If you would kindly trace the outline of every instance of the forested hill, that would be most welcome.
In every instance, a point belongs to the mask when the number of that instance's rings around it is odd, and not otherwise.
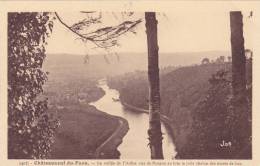
[[[160,82],[161,104],[162,109],[161,109],[163,113],[172,114],[175,112],[172,109],[186,109],[190,106],[194,105],[205,93],[208,90],[209,84],[208,80],[211,76],[213,74],[219,70],[225,68],[230,70],[230,66],[228,62],[224,64],[195,65],[177,68],[168,68],[168,70],[162,69],[160,72]],[[126,74],[114,77],[110,77],[109,82],[110,87],[116,89],[120,91],[120,96],[121,100],[133,105],[143,108],[148,109],[148,90],[147,71],[136,71],[138,72],[126,73]]]
[[[232,125],[230,124],[225,124],[230,115],[226,113],[230,104],[231,88],[230,84],[231,78],[231,63],[226,62],[224,63],[213,63],[202,65],[196,65],[177,68],[171,71],[161,70],[160,79],[161,107],[161,112],[172,120],[173,131],[174,135],[174,141],[176,145],[177,151],[181,158],[235,158],[231,155],[218,149],[217,146],[223,139],[228,137],[226,133],[228,133],[226,125]],[[121,101],[142,108],[148,109],[148,89],[147,72],[136,72],[109,78],[109,86],[120,91],[120,97]],[[252,64],[251,60],[247,60],[247,83],[248,91],[247,95],[249,102],[249,114],[246,115],[249,123],[251,122],[251,100]],[[241,154],[242,158],[249,158],[249,156],[244,156]]]

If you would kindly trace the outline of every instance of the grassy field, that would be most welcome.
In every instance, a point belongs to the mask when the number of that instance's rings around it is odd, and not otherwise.
[[[58,117],[59,115],[61,125],[56,136],[55,141],[52,152],[50,158],[55,159],[85,159],[94,158],[93,154],[98,146],[102,144],[115,130],[118,124],[118,119],[105,113],[99,111],[94,108],[96,107],[90,106],[79,107],[77,106],[71,106],[57,111]],[[111,153],[116,153],[112,151]]]

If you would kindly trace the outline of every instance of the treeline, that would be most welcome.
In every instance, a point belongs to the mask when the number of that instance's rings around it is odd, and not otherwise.
[[[237,141],[231,134],[232,128],[236,127],[236,124],[232,124],[232,117],[234,113],[231,107],[232,98],[231,95],[231,62],[224,63],[214,63],[206,65],[197,65],[177,68],[173,68],[171,72],[165,72],[161,71],[160,85],[161,95],[161,113],[172,119],[172,124],[174,136],[174,140],[179,158],[191,159],[208,158],[250,158],[251,154],[251,131],[247,131],[248,141],[243,152],[238,152],[229,146],[221,146],[223,141],[229,145],[229,142],[233,143]],[[119,90],[121,100],[129,104],[146,109],[148,109],[148,85],[146,72],[135,72],[126,74],[119,77],[110,78],[109,83],[111,87]],[[252,80],[252,62],[249,58],[247,61],[247,90],[246,95],[248,102],[247,108],[246,121],[241,123],[248,123],[251,127],[251,108],[252,98],[251,94]]]
[[[49,103],[48,103],[50,107],[54,106],[66,106],[83,104],[87,105],[89,103],[97,100],[104,95],[104,93],[101,88],[97,87],[96,84],[97,80],[92,78],[78,78],[76,82],[72,79],[70,79],[64,80],[59,78],[55,78],[46,83],[44,90],[43,97],[47,97],[49,99]]]

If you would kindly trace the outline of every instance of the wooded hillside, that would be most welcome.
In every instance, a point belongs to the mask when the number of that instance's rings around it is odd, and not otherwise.
[[[228,120],[230,117],[229,108],[231,105],[231,63],[226,62],[226,63],[217,64],[215,63],[203,65],[197,65],[182,67],[176,69],[172,68],[172,71],[166,70],[161,70],[161,76],[160,80],[161,84],[161,113],[172,119],[172,124],[174,136],[174,142],[176,146],[179,158],[235,158],[239,157],[248,158],[251,156],[245,156],[246,152],[240,152],[240,154],[233,152],[226,148],[219,148],[218,144],[222,144],[222,140],[232,140],[228,134],[231,129],[230,127],[232,122]],[[119,90],[121,102],[122,101],[141,108],[148,109],[148,91],[147,76],[145,72],[135,72],[116,77],[111,77],[109,83],[111,87]],[[252,98],[251,94],[252,80],[252,61],[247,59],[247,86],[248,110],[247,119],[251,126],[251,104]],[[251,131],[248,131],[248,141],[251,142]],[[245,151],[251,151],[251,146],[249,147],[245,147]]]

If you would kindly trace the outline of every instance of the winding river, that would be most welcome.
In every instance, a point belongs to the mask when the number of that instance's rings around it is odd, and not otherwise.
[[[148,146],[148,141],[147,137],[148,137],[147,133],[149,116],[145,113],[138,113],[130,111],[125,110],[120,101],[114,101],[113,99],[119,99],[119,92],[114,89],[110,89],[107,84],[106,80],[100,80],[98,86],[105,91],[105,95],[97,101],[90,104],[96,107],[97,109],[112,115],[119,116],[126,119],[129,124],[129,130],[123,139],[123,142],[119,145],[118,149],[121,154],[120,159],[150,159],[150,150]],[[176,156],[175,148],[170,135],[162,123],[162,132],[164,133],[163,145],[164,159],[172,159]]]

